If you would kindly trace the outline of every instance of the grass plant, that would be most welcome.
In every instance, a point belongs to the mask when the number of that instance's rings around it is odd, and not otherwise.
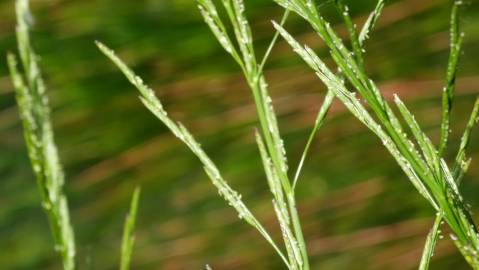
[[[259,122],[259,127],[256,133],[256,138],[267,180],[273,199],[273,206],[282,234],[286,255],[272,239],[270,235],[241,200],[241,196],[228,185],[215,165],[185,127],[171,119],[156,96],[153,90],[144,84],[142,79],[138,76],[110,49],[101,43],[97,42],[99,48],[124,74],[127,78],[140,92],[140,98],[144,105],[164,123],[179,139],[183,141],[200,160],[212,182],[228,203],[236,209],[240,218],[256,228],[282,259],[288,269],[310,269],[309,259],[296,205],[295,190],[301,171],[311,144],[318,131],[322,125],[334,98],[333,90],[328,92],[317,116],[315,123],[302,154],[292,179],[288,173],[288,164],[285,150],[277,122],[277,118],[268,89],[263,69],[278,36],[279,29],[275,34],[262,59],[258,62],[253,42],[252,32],[245,14],[245,8],[243,0],[226,0],[220,1],[226,13],[227,22],[223,20],[215,4],[210,0],[198,0],[199,9],[206,23],[223,48],[229,53],[239,66],[251,91],[256,108]],[[372,30],[383,5],[381,0],[377,8],[368,21],[363,31],[363,38],[366,39],[368,33]],[[337,6],[347,22],[351,23],[351,19],[342,2],[336,2]],[[357,41],[356,46],[363,52],[363,45],[359,43],[357,35],[350,31],[352,39]],[[281,24],[285,23],[290,11],[286,10],[281,20]],[[227,23],[233,28],[232,35],[227,30]]]
[[[73,228],[71,224],[67,198],[63,190],[64,180],[64,175],[54,138],[54,134],[51,123],[49,103],[45,85],[40,71],[38,57],[32,47],[30,35],[30,27],[33,20],[29,8],[29,0],[16,0],[16,9],[17,26],[16,31],[21,70],[16,56],[12,53],[7,53],[7,61],[16,96],[19,111],[22,122],[24,136],[29,156],[41,198],[41,204],[47,216],[53,237],[55,250],[61,255],[63,270],[72,270],[76,269],[75,258],[75,240]],[[131,257],[134,241],[133,234],[140,193],[140,189],[136,188],[133,194],[129,213],[125,221],[121,250],[120,265],[120,270],[129,270]]]
[[[447,135],[449,131],[449,121],[454,93],[454,85],[458,60],[463,36],[458,32],[458,10],[463,1],[453,1],[452,5],[451,28],[451,55],[448,66],[447,83],[443,96],[443,116],[441,132],[441,140],[439,147],[435,146],[422,130],[412,114],[396,94],[394,99],[396,107],[399,111],[402,120],[410,130],[410,136],[405,132],[401,121],[380,92],[373,80],[366,74],[364,64],[361,60],[361,53],[354,49],[361,42],[353,40],[353,52],[349,50],[321,14],[312,0],[274,0],[280,5],[296,13],[305,19],[330,49],[330,53],[335,62],[355,91],[350,91],[340,77],[336,76],[317,55],[313,50],[306,46],[302,46],[281,26],[275,23],[275,27],[298,55],[311,67],[322,81],[350,111],[354,115],[374,133],[378,136],[408,177],[412,183],[438,213],[437,219],[426,245],[425,252],[421,266],[425,265],[423,269],[427,268],[437,237],[439,224],[443,218],[448,223],[452,231],[451,238],[454,242],[468,263],[475,269],[479,269],[479,233],[460,193],[457,181],[459,177],[450,169],[441,155],[447,144]],[[467,168],[467,161],[463,153],[457,158],[460,165],[454,165],[462,174]],[[368,111],[356,95],[357,92],[368,104],[372,112]],[[472,114],[470,123],[477,122],[476,107]],[[466,142],[470,132],[468,124],[464,137]],[[463,143],[460,152],[464,153],[468,143]],[[380,0],[375,9],[380,11],[382,4]],[[340,10],[347,10],[338,0]],[[346,23],[350,32],[354,30],[351,26]],[[370,23],[378,19],[369,19],[366,23]],[[375,18],[375,10],[370,18]]]
[[[16,5],[17,28],[16,29],[20,61],[23,73],[19,70],[16,56],[10,52],[7,57],[7,61],[16,93],[16,98],[24,130],[24,136],[29,156],[41,197],[43,208],[47,215],[53,236],[56,251],[61,255],[64,270],[71,270],[75,269],[75,244],[74,235],[70,220],[67,199],[63,191],[64,176],[54,139],[50,116],[50,112],[45,87],[38,64],[38,58],[31,45],[29,33],[32,18],[29,9],[29,2],[25,0],[17,0]]]
[[[307,270],[311,268],[305,239],[297,206],[295,191],[313,141],[323,125],[329,110],[336,98],[361,122],[378,137],[417,190],[426,200],[436,213],[435,221],[427,238],[419,266],[421,270],[428,269],[444,222],[448,224],[451,232],[450,237],[466,260],[473,269],[479,269],[479,232],[459,189],[460,183],[471,162],[467,155],[472,130],[479,120],[479,96],[475,103],[452,165],[446,161],[445,151],[449,145],[450,120],[454,102],[455,84],[463,40],[460,24],[462,0],[451,1],[450,33],[451,37],[450,52],[442,98],[442,112],[439,142],[435,143],[426,134],[412,113],[397,94],[393,103],[387,101],[374,81],[367,73],[366,43],[379,19],[385,4],[385,0],[379,0],[361,29],[357,29],[345,0],[328,1],[335,6],[347,29],[349,44],[344,42],[321,14],[320,7],[314,0],[273,0],[285,9],[280,23],[272,22],[275,32],[273,38],[262,57],[258,57],[251,28],[245,13],[245,4],[243,0],[219,0],[216,5],[212,0],[197,0],[198,7],[206,23],[220,44],[238,65],[251,92],[258,119],[255,135],[257,145],[272,200],[272,207],[282,236],[282,245],[278,244],[264,226],[243,201],[241,194],[231,187],[211,158],[185,126],[170,117],[153,90],[109,48],[100,42],[96,43],[101,52],[112,61],[138,91],[141,102],[198,158],[211,182],[225,200],[237,213],[239,218],[256,229],[271,246],[288,270]],[[31,19],[27,0],[16,0],[16,7],[19,62],[14,54],[9,53],[7,59],[23,126],[26,145],[41,197],[43,208],[47,215],[53,236],[55,248],[61,256],[64,270],[75,270],[75,243],[66,196],[63,190],[64,176],[54,139],[47,96],[37,57],[32,47],[29,34]],[[297,165],[291,171],[277,118],[264,73],[264,68],[280,35],[316,74],[326,87],[327,91]],[[302,45],[284,28],[290,14],[296,14],[305,19],[327,46],[336,65],[336,72],[323,61],[312,48]],[[140,194],[140,189],[136,188],[133,193],[129,212],[125,220],[120,257],[120,270],[130,269],[136,219]]]

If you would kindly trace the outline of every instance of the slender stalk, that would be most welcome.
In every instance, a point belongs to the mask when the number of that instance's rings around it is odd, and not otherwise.
[[[182,141],[201,162],[205,171],[212,183],[217,189],[219,193],[238,214],[238,217],[246,222],[255,228],[274,249],[288,268],[290,268],[288,260],[262,225],[251,212],[244,203],[239,193],[232,189],[224,179],[216,166],[189,131],[180,123],[176,122],[170,118],[152,89],[145,85],[142,79],[138,76],[110,49],[98,41],[97,45],[101,52],[105,54],[122,72],[128,80],[140,92],[140,99],[147,108],[180,140]]]
[[[427,237],[427,238],[421,259],[419,270],[425,270],[429,269],[430,262],[434,254],[434,249],[440,234],[440,226],[443,218],[442,215],[438,214],[435,219],[434,224],[432,228]]]
[[[352,47],[354,54],[359,66],[363,68],[364,68],[363,49],[358,36],[355,24],[354,24],[350,15],[348,6],[344,4],[343,0],[335,0],[335,3],[338,10],[343,19],[350,37]]]
[[[474,127],[478,125],[479,119],[479,96],[477,96],[473,109],[464,132],[461,138],[461,142],[455,159],[454,170],[453,169],[454,174],[454,178],[458,184],[460,184],[463,176],[469,167],[470,161],[466,156],[466,152],[470,144],[471,134]]]
[[[412,116],[401,102],[396,102],[405,121],[413,132],[422,153],[416,150],[415,144],[407,137],[397,117],[373,82],[363,71],[360,65],[327,22],[320,14],[316,7],[308,0],[274,0],[280,5],[295,12],[307,20],[330,49],[331,55],[341,71],[370,107],[376,119],[371,117],[360,101],[350,92],[346,88],[341,80],[329,70],[325,64],[310,48],[301,46],[280,26],[276,24],[275,26],[298,54],[314,69],[318,76],[335,94],[357,118],[371,129],[382,141],[416,188],[444,218],[454,233],[455,243],[468,262],[475,268],[479,268],[479,259],[477,255],[479,251],[479,236],[478,231],[460,194],[451,172],[434,147],[415,122]]]
[[[459,6],[463,3],[460,1],[454,1],[451,11],[450,28],[450,54],[447,71],[446,80],[446,86],[444,87],[442,99],[442,110],[441,133],[439,148],[439,155],[443,155],[447,145],[449,135],[451,111],[454,99],[455,83],[459,59],[463,38],[459,28],[459,17],[460,19]],[[471,118],[461,141],[461,146],[458,152],[453,169],[453,177],[459,186],[463,175],[467,170],[470,162],[465,160],[465,153],[469,140],[469,136],[477,116],[476,107],[478,103],[476,102],[475,108],[472,113]],[[439,213],[427,239],[421,260],[420,269],[428,269],[430,259],[428,255],[432,256],[437,242],[429,239],[437,239],[440,233],[439,224],[443,222],[443,215]]]
[[[55,143],[50,116],[50,111],[44,83],[41,74],[36,55],[30,42],[28,17],[30,18],[29,4],[28,0],[16,0],[17,30],[17,40],[19,53],[24,74],[19,71],[16,57],[9,53],[7,57],[8,65],[15,90],[17,102],[23,126],[24,135],[30,160],[36,179],[37,184],[41,197],[43,209],[47,215],[54,241],[55,249],[61,256],[64,270],[71,270],[75,269],[75,246],[74,235],[70,220],[67,199],[63,191],[64,175]]]
[[[453,173],[453,176],[458,185],[460,185],[463,176],[468,169],[470,163],[470,159],[466,159],[466,155],[465,154],[470,142],[470,136],[473,128],[479,121],[479,96],[476,100],[475,104],[464,133],[462,137],[461,142],[455,161]],[[443,221],[444,216],[440,213],[438,213],[431,230],[427,238],[421,259],[420,266],[419,270],[425,270],[429,268],[429,264],[435,248],[438,239],[441,232],[440,230],[440,226]]]
[[[122,239],[121,253],[120,262],[120,270],[129,270],[130,266],[131,258],[135,239],[134,236],[134,232],[136,221],[139,200],[141,189],[138,187],[136,187],[133,193],[130,205],[130,209],[125,221]]]
[[[458,66],[463,40],[463,33],[460,33],[459,23],[460,13],[460,7],[464,2],[461,0],[454,0],[452,8],[450,23],[450,53],[447,70],[446,81],[446,85],[443,90],[442,103],[442,112],[441,133],[439,149],[440,156],[441,154],[442,156],[446,148],[450,131],[450,117],[453,104],[455,88],[455,84]]]
[[[365,41],[369,38],[369,35],[372,31],[376,25],[380,17],[385,5],[385,0],[378,0],[374,10],[371,13],[363,27],[359,35],[359,43],[363,46]]]
[[[275,33],[261,61],[259,66],[259,70],[261,71],[263,70],[266,63],[279,37],[279,32],[277,31],[275,31]],[[290,11],[289,10],[285,10],[281,19],[280,24],[281,25],[283,26],[286,22],[290,13]]]
[[[244,4],[242,0],[222,0],[236,39],[236,44],[229,42],[228,46],[223,45],[224,48],[233,48],[232,51],[239,55],[243,58],[240,64],[253,96],[259,120],[261,134],[264,139],[265,145],[269,158],[271,158],[273,168],[280,182],[285,198],[286,205],[279,204],[283,211],[288,211],[291,222],[283,223],[288,226],[291,224],[295,237],[294,244],[297,245],[301,253],[301,262],[299,262],[300,269],[309,270],[309,261],[305,242],[300,223],[299,215],[297,211],[292,184],[287,174],[288,169],[286,154],[279,130],[276,117],[263,72],[264,65],[276,41],[276,34],[262,61],[258,64],[254,51],[251,30],[247,19],[244,14]],[[198,0],[199,5],[206,22],[214,34],[217,27],[210,22],[217,20],[221,21],[215,6],[210,0]],[[231,41],[227,32],[223,31],[220,35],[215,34],[221,43],[225,40]],[[284,24],[288,14],[286,11],[282,20]],[[290,266],[294,267],[294,262],[290,260]]]
[[[334,94],[332,91],[328,91],[321,107],[317,115],[313,129],[312,129],[305,147],[303,151],[301,156],[300,161],[297,167],[293,182],[293,189],[295,189],[297,183],[303,166],[308,153],[312,143],[318,131],[322,126],[334,99]]]

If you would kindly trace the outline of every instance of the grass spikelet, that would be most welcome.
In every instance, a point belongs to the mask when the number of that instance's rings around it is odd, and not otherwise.
[[[15,90],[16,98],[23,127],[24,135],[30,160],[41,197],[43,208],[47,215],[53,236],[56,251],[61,255],[64,270],[73,270],[75,266],[75,246],[74,235],[70,220],[67,199],[63,191],[64,176],[54,139],[50,116],[50,110],[44,84],[36,55],[30,42],[30,24],[32,20],[28,0],[17,0],[16,4],[18,49],[24,74],[20,72],[15,55],[9,53],[7,57],[8,66]]]

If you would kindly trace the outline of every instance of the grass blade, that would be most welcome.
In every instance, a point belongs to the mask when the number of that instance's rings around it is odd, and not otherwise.
[[[478,124],[479,120],[479,95],[476,99],[473,109],[462,137],[459,149],[455,159],[455,163],[453,173],[454,171],[454,177],[459,184],[464,174],[469,166],[470,161],[467,159],[466,154],[467,149],[470,143],[470,138],[473,128]]]
[[[166,125],[175,136],[183,142],[202,163],[205,171],[212,183],[217,189],[219,193],[238,213],[238,217],[257,229],[260,233],[275,250],[289,268],[288,261],[274,242],[272,238],[243,202],[240,194],[231,188],[221,175],[219,170],[187,129],[183,125],[172,120],[164,109],[160,101],[155,95],[153,90],[144,84],[142,79],[138,76],[110,49],[98,41],[97,45],[101,52],[105,54],[123,73],[130,83],[137,88],[140,93],[140,98],[144,105],[159,119]]]
[[[425,270],[429,269],[429,265],[431,260],[433,256],[435,247],[440,234],[440,226],[442,222],[442,215],[437,214],[435,221],[432,228],[427,237],[427,238],[421,259],[419,270]]]
[[[378,1],[373,12],[370,14],[359,35],[359,43],[363,46],[365,41],[369,38],[369,34],[372,32],[376,25],[381,15],[383,9],[385,5],[385,0],[378,0]]]
[[[334,94],[332,91],[328,91],[321,107],[318,113],[313,129],[312,129],[305,147],[303,151],[298,165],[295,174],[293,181],[293,189],[295,189],[303,166],[310,148],[313,141],[317,133],[322,126],[334,99]]]
[[[364,67],[363,50],[362,45],[359,39],[356,28],[349,13],[349,7],[344,4],[343,0],[335,0],[335,4],[338,10],[344,21],[351,40],[351,43],[354,54],[360,67]]]
[[[457,184],[460,185],[462,178],[464,174],[467,170],[471,161],[466,158],[465,154],[470,141],[470,135],[474,126],[479,122],[479,96],[476,101],[465,131],[462,137],[461,142],[457,156],[456,156],[454,168],[453,172],[454,172],[453,176]],[[429,268],[429,264],[434,252],[435,246],[440,233],[440,225],[443,221],[443,215],[439,213],[438,214],[431,230],[427,238],[420,265],[420,270],[425,270]]]
[[[416,120],[412,113],[409,111],[405,105],[397,95],[395,95],[394,98],[397,106],[405,121],[410,128],[412,133],[420,147],[424,158],[428,166],[433,172],[437,178],[441,179],[440,172],[441,172],[440,163],[440,159],[438,155],[435,147],[427,136],[422,130]]]
[[[54,139],[47,96],[45,92],[45,87],[38,64],[37,57],[31,46],[29,33],[31,17],[28,0],[17,0],[16,4],[17,26],[17,39],[21,62],[25,75],[21,74],[17,66],[18,64],[16,58],[13,54],[8,54],[7,59],[8,65],[15,90],[17,102],[22,122],[25,139],[30,160],[36,179],[38,188],[40,192],[43,208],[47,215],[54,241],[55,249],[61,256],[64,270],[71,270],[75,269],[75,244],[74,235],[70,220],[67,199],[63,191],[64,176]]]
[[[359,100],[352,92],[348,91],[344,85],[344,82],[329,69],[325,64],[310,48],[301,46],[289,33],[276,23],[274,23],[275,27],[280,31],[280,33],[293,49],[316,73],[330,91],[334,92],[335,96],[350,110],[352,114],[356,117],[380,138],[383,143],[390,152],[418,190],[437,210],[438,208],[430,192],[413,169],[410,162],[403,157],[391,138],[372,117]]]
[[[303,48],[286,31],[276,24],[276,29],[282,29],[281,33],[285,39],[291,46],[313,69],[323,82],[361,122],[367,126],[378,136],[417,189],[431,204],[435,209],[441,212],[454,233],[456,239],[455,244],[472,267],[479,268],[479,233],[461,197],[453,177],[444,161],[437,156],[431,155],[434,160],[440,160],[439,165],[435,165],[437,173],[431,174],[430,164],[415,151],[414,145],[410,140],[401,130],[399,121],[375,86],[374,82],[366,75],[330,25],[319,13],[315,5],[308,5],[309,1],[303,0],[275,0],[278,4],[297,13],[307,20],[330,49],[330,54],[344,75],[368,104],[378,121],[372,118],[362,104],[354,95],[346,89],[342,81],[327,68],[314,51],[307,47]],[[416,132],[417,138],[424,138],[422,133]]]
[[[290,265],[290,269],[300,269],[303,263],[301,255],[301,251],[291,229],[291,224],[289,212],[285,200],[284,193],[282,189],[281,182],[279,179],[268,155],[266,147],[260,135],[256,131],[256,140],[267,178],[269,187],[274,199],[273,202],[274,209],[280,226]]]
[[[273,48],[276,43],[279,36],[279,32],[277,31],[276,30],[274,36],[267,49],[263,57],[259,66],[259,70],[262,71],[271,53]],[[286,9],[281,19],[280,24],[283,25],[285,24],[287,20],[290,13],[290,11]]]
[[[130,209],[128,214],[125,220],[122,241],[121,251],[120,266],[120,270],[129,270],[134,243],[134,233],[136,221],[139,200],[141,189],[138,187],[136,187],[133,193],[132,199],[130,205]]]
[[[442,101],[442,110],[441,133],[439,148],[440,155],[443,155],[446,148],[450,131],[450,116],[454,98],[455,88],[455,84],[458,66],[463,40],[463,34],[459,32],[460,7],[464,2],[461,0],[454,0],[451,15],[450,35],[451,35],[450,53],[447,70],[446,81],[446,85],[443,90]]]
[[[268,155],[271,159],[275,172],[281,182],[282,188],[286,197],[287,209],[282,209],[289,212],[294,233],[301,251],[303,264],[301,269],[309,270],[308,256],[299,218],[296,207],[294,192],[291,182],[288,175],[288,164],[284,144],[279,131],[276,114],[268,90],[268,86],[264,77],[263,70],[265,61],[269,55],[269,49],[259,65],[254,52],[253,39],[251,29],[244,13],[245,9],[243,0],[222,0],[231,25],[235,33],[237,46],[240,48],[242,59],[241,67],[245,77],[252,92],[259,120],[260,128],[265,144]],[[270,47],[274,46],[275,40],[274,37]],[[219,16],[216,12],[215,16],[220,20]],[[201,3],[207,0],[197,0]],[[209,14],[214,14],[214,11],[210,11]],[[286,11],[283,20],[288,13]],[[293,268],[293,262],[290,263]]]

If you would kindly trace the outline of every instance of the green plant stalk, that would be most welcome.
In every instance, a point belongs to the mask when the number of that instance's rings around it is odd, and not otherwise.
[[[262,71],[264,70],[264,67],[276,43],[279,37],[279,32],[277,31],[276,30],[272,40],[269,45],[263,57],[259,66],[259,70]],[[290,12],[289,10],[285,10],[280,22],[280,25],[284,25],[286,22],[289,16]]]
[[[75,246],[74,235],[70,220],[67,199],[63,191],[64,177],[56,147],[50,117],[48,99],[37,61],[37,57],[31,46],[29,32],[29,22],[30,14],[27,0],[17,0],[16,5],[17,27],[17,39],[19,52],[24,75],[18,70],[16,57],[12,54],[8,54],[7,60],[10,73],[16,93],[16,98],[22,122],[26,144],[31,164],[35,175],[38,188],[40,192],[43,208],[47,215],[54,241],[55,249],[61,256],[64,270],[71,270],[75,269]]]
[[[325,41],[332,51],[332,55],[342,70],[354,85],[355,85],[371,106],[376,114],[384,125],[390,135],[397,144],[401,152],[408,160],[412,160],[411,164],[415,167],[417,171],[421,173],[425,171],[426,167],[424,163],[421,163],[419,158],[414,156],[414,152],[407,150],[408,143],[397,131],[393,126],[392,120],[396,120],[393,114],[387,112],[390,111],[380,95],[375,95],[374,90],[367,89],[373,87],[372,82],[359,70],[358,65],[351,56],[340,40],[335,34],[329,26],[319,14],[313,5],[301,4],[303,1],[296,1],[298,4],[292,8],[300,8],[300,15],[306,18]],[[388,117],[394,117],[391,121]]]
[[[309,270],[309,259],[307,253],[306,246],[304,238],[302,231],[301,226],[299,215],[296,208],[295,196],[294,191],[290,183],[291,183],[286,173],[284,173],[275,144],[270,136],[266,136],[269,134],[268,126],[269,124],[267,121],[266,117],[262,116],[261,110],[262,110],[264,104],[258,93],[260,91],[262,91],[253,85],[251,85],[255,99],[255,103],[257,108],[260,121],[261,129],[263,135],[266,139],[266,144],[273,162],[276,172],[281,180],[287,201],[287,205],[289,209],[290,214],[294,232],[300,248],[304,264],[302,269]]]
[[[359,66],[364,70],[364,68],[363,49],[358,36],[355,25],[353,22],[351,17],[349,13],[349,7],[344,4],[343,0],[335,0],[335,3],[338,10],[343,19],[350,37],[352,47],[354,54]]]
[[[347,8],[344,4],[342,0],[335,0],[335,3],[344,20],[347,25],[349,36],[353,47],[356,47],[357,55],[359,55],[361,59],[363,58],[364,46],[364,42],[370,32],[372,32],[381,13],[384,6],[384,0],[379,0],[374,11],[364,25],[361,31],[363,40],[357,35],[356,30],[353,24]],[[334,91],[328,91],[325,99],[318,113],[315,123],[302,154],[300,161],[297,167],[293,182],[293,188],[295,188],[305,160],[312,142],[317,132],[321,127],[334,98]],[[275,34],[280,34],[277,30]],[[283,26],[283,22],[279,25]],[[340,72],[338,76],[342,76]]]
[[[252,91],[258,115],[261,129],[260,129],[265,139],[267,148],[272,159],[275,170],[281,181],[285,193],[287,205],[290,213],[294,232],[300,248],[304,264],[302,269],[309,270],[309,259],[307,253],[305,242],[301,227],[299,215],[296,208],[295,197],[293,188],[284,168],[284,164],[281,160],[281,155],[278,151],[277,146],[279,142],[275,138],[270,131],[275,129],[274,128],[270,128],[274,122],[266,116],[266,108],[271,106],[266,105],[268,97],[265,95],[266,85],[260,82],[265,80],[261,75],[260,77],[253,75],[253,78],[247,78],[250,87]]]
[[[363,27],[359,35],[359,42],[361,46],[363,46],[365,41],[369,38],[369,35],[372,31],[376,25],[381,15],[385,5],[385,0],[378,0],[374,10],[371,13]]]
[[[122,241],[120,261],[120,265],[119,270],[129,270],[130,266],[131,258],[135,239],[134,236],[134,232],[137,214],[138,208],[139,199],[141,190],[139,187],[136,187],[133,193],[132,199],[131,200],[129,213],[125,219]]]
[[[223,178],[219,170],[187,129],[180,123],[176,122],[170,118],[152,89],[143,83],[143,80],[132,71],[121,59],[117,57],[113,51],[98,41],[96,44],[102,53],[106,56],[116,65],[129,81],[140,93],[140,99],[147,109],[151,111],[177,138],[183,142],[200,161],[203,165],[205,171],[212,183],[217,189],[219,193],[238,214],[238,217],[254,227],[274,249],[289,269],[290,267],[288,261],[282,252],[268,233],[261,224],[254,216],[243,202],[240,194],[231,188]]]
[[[299,1],[275,0],[281,5],[297,13],[307,20],[326,43],[330,49],[333,58],[347,78],[366,100],[384,128],[399,152],[395,153],[395,148],[391,148],[393,155],[399,163],[407,166],[403,168],[415,186],[431,203],[437,209],[443,211],[447,221],[459,240],[455,241],[461,251],[474,250],[466,258],[472,266],[477,263],[470,260],[471,256],[475,260],[474,251],[478,251],[477,230],[458,193],[457,187],[454,182],[449,179],[449,172],[447,166],[440,167],[447,174],[443,177],[430,169],[433,164],[427,164],[414,149],[413,145],[402,132],[399,122],[373,83],[361,70],[341,41],[330,27],[319,14],[314,5],[308,5],[308,1]],[[295,51],[301,51],[300,47],[295,47]],[[408,172],[408,166],[412,166],[412,170]],[[321,78],[331,80],[336,78]],[[404,159],[408,163],[405,163],[400,159]],[[363,115],[357,115],[360,119]]]
[[[478,125],[479,119],[479,96],[477,96],[473,109],[464,132],[461,138],[460,146],[455,159],[454,170],[453,169],[454,178],[458,184],[460,184],[463,176],[469,167],[470,161],[466,156],[466,152],[470,144],[471,134],[474,127]]]
[[[468,169],[470,163],[470,159],[467,159],[465,154],[470,142],[470,136],[473,128],[479,121],[479,97],[477,97],[470,117],[464,133],[462,137],[460,146],[457,155],[456,155],[453,173],[453,176],[458,186],[461,184],[462,177]],[[440,234],[440,225],[443,221],[443,214],[438,213],[432,228],[427,238],[421,259],[420,270],[424,270],[428,269],[430,261]]]
[[[450,56],[448,61],[448,65],[446,77],[446,85],[444,88],[442,98],[442,110],[441,135],[439,145],[439,154],[440,156],[444,155],[448,141],[450,125],[450,116],[454,98],[456,76],[457,72],[461,48],[462,48],[463,38],[459,28],[459,6],[463,3],[460,1],[454,1],[451,11],[450,28],[450,38],[451,42],[450,49]],[[438,239],[440,232],[440,225],[443,221],[443,215],[439,213],[428,236],[421,261],[421,269],[428,269],[430,258],[427,256],[431,256],[435,249],[436,241],[432,241],[429,239]],[[470,134],[473,124],[470,124],[463,135],[468,137],[462,140],[460,149],[458,152],[454,166],[453,175],[457,185],[460,185],[462,175],[466,172],[470,162],[464,161],[465,150],[469,140],[468,135]],[[475,109],[474,109],[470,119],[473,120]],[[462,142],[467,142],[464,146]]]
[[[450,117],[454,98],[455,84],[458,66],[463,40],[463,33],[460,33],[459,22],[460,14],[460,7],[462,4],[462,0],[454,0],[452,7],[450,23],[450,43],[450,53],[447,70],[446,79],[446,85],[443,90],[442,101],[442,110],[441,133],[439,149],[439,153],[442,157],[446,148],[450,131]]]
[[[226,50],[233,55],[242,55],[243,61],[237,61],[242,69],[252,93],[256,108],[259,120],[261,133],[265,141],[266,148],[269,156],[271,157],[273,166],[280,181],[286,197],[287,210],[290,214],[291,221],[298,246],[301,251],[302,259],[301,269],[309,270],[309,265],[307,252],[305,242],[300,223],[299,216],[296,207],[294,192],[292,185],[287,174],[287,162],[286,155],[281,137],[278,129],[276,117],[270,96],[269,96],[266,82],[264,78],[262,69],[270,50],[268,50],[262,62],[259,65],[255,56],[251,31],[249,24],[244,14],[244,4],[242,0],[235,1],[227,0],[222,1],[236,37],[237,46],[232,44],[227,32],[223,31],[221,35],[215,34],[215,35]],[[213,21],[218,21],[223,25],[214,5],[210,0],[198,0],[199,5],[206,22],[210,27],[213,33],[217,32],[217,26],[211,23]],[[274,45],[275,37],[274,39],[270,48]],[[226,39],[229,44],[223,44]],[[239,52],[235,48],[239,46]]]
[[[430,262],[432,258],[434,253],[434,249],[438,239],[439,239],[440,230],[440,226],[443,218],[438,212],[438,214],[435,219],[434,224],[432,228],[427,237],[427,238],[421,259],[420,265],[419,266],[419,270],[425,270],[429,269]]]
[[[280,226],[290,265],[289,269],[301,269],[302,265],[303,265],[301,252],[298,247],[293,233],[290,226],[290,214],[287,209],[284,194],[281,183],[275,171],[263,140],[260,134],[256,130],[256,139],[261,158],[262,158],[263,165],[270,190],[273,196],[273,204],[277,219]]]
[[[304,149],[298,165],[296,171],[293,181],[293,189],[295,189],[302,169],[308,153],[312,143],[317,133],[322,126],[329,110],[335,97],[333,91],[328,91],[321,107],[316,118],[314,126],[308,138],[308,140]]]

